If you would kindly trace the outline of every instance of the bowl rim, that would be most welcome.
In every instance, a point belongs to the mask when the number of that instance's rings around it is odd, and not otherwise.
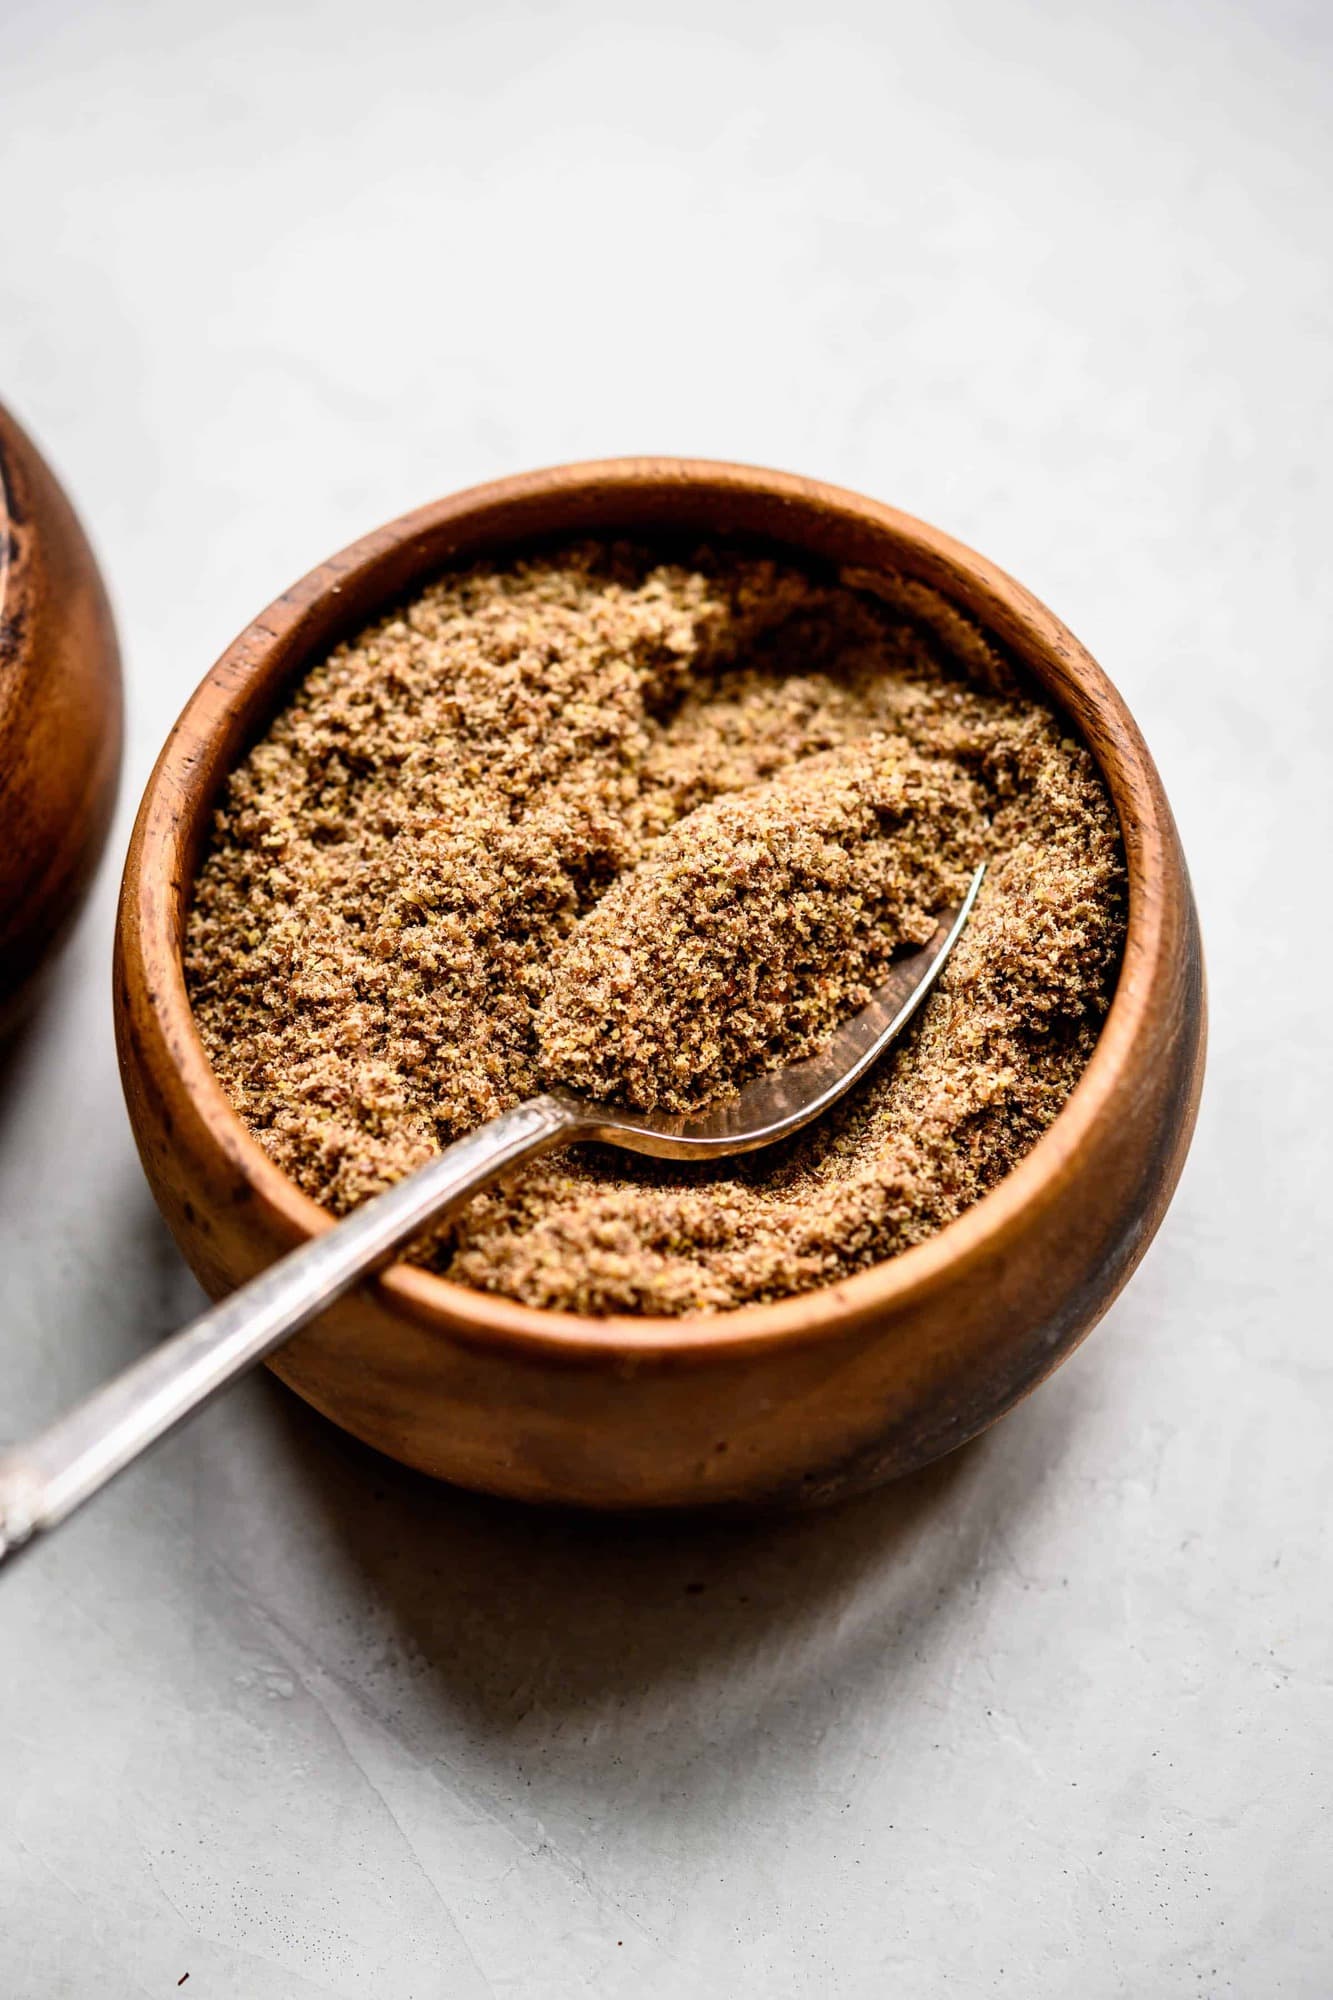
[[[1097,1143],[1151,1010],[1156,982],[1169,954],[1170,867],[1176,845],[1169,805],[1138,727],[1110,679],[1054,613],[996,564],[922,520],[848,489],[778,470],[704,459],[627,457],[552,466],[467,488],[395,518],[315,567],[250,622],[197,685],[167,739],[146,785],[127,856],[117,920],[117,941],[127,961],[152,970],[143,982],[157,1052],[174,1070],[215,1153],[258,1205],[270,1235],[297,1247],[336,1221],[280,1169],[251,1135],[223,1091],[194,1024],[171,913],[185,904],[184,836],[215,803],[218,781],[202,784],[200,746],[272,670],[273,659],[314,607],[341,593],[349,573],[381,564],[405,545],[491,510],[588,492],[693,486],[718,498],[740,494],[851,517],[886,534],[955,586],[965,609],[1010,646],[1056,699],[1076,693],[1084,713],[1075,719],[1113,797],[1126,854],[1129,893],[1126,943],[1111,1004],[1087,1066],[1060,1112],[1024,1158],[979,1201],[926,1240],[858,1273],[776,1301],[673,1316],[582,1315],[477,1291],[419,1267],[396,1261],[373,1281],[387,1304],[453,1343],[514,1352],[547,1362],[681,1365],[742,1359],[774,1347],[811,1344],[912,1309],[993,1255],[1022,1214],[1054,1205]]]

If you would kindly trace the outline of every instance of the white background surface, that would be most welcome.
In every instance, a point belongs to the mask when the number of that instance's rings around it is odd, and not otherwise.
[[[46,1009],[0,1064],[0,1437],[20,1435],[186,1316],[198,1298],[143,1189],[115,1081],[107,991],[115,874],[149,763],[187,693],[235,630],[305,568],[394,512],[477,479],[569,457],[658,449],[774,463],[869,489],[979,545],[1048,599],[1102,659],[1140,718],[1175,802],[1201,899],[1215,1008],[1209,1079],[1194,1155],[1167,1224],[1130,1290],[1080,1355],[991,1437],[930,1474],[825,1517],[741,1527],[587,1525],[433,1489],[346,1442],[265,1379],[249,1382],[0,1582],[0,1990],[10,2000],[160,1995],[212,2000],[955,1995],[1330,1995],[1327,1132],[1330,578],[1330,18],[1322,3],[762,7],[93,5],[5,0],[0,48],[0,387],[66,478],[107,567],[126,649],[131,741],[115,848]]]

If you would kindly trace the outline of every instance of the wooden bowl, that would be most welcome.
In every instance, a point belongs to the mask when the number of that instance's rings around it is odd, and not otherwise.
[[[30,990],[32,981],[71,923],[93,876],[111,822],[120,764],[122,707],[119,656],[109,604],[91,551],[66,497],[36,448],[8,412],[0,405],[0,1027],[9,1022]]]
[[[205,678],[163,750],[140,809],[125,872],[118,931],[117,1032],[125,1092],[144,1167],[173,1235],[209,1293],[219,1297],[330,1222],[266,1156],[227,1103],[194,1029],[180,966],[183,914],[218,788],[295,677],[338,641],[455,559],[498,555],[542,537],[671,531],[756,537],[798,554],[911,573],[945,593],[1016,653],[1072,718],[1094,751],[1118,807],[1131,878],[1128,941],[1114,1000],[1090,1065],[1051,1129],[997,1189],[930,1241],[844,1282],[776,1304],[681,1318],[587,1318],[526,1307],[400,1264],[331,1309],[273,1359],[280,1377],[337,1423],[395,1458],[466,1486],[534,1500],[612,1507],[832,1498],[918,1467],[987,1427],[1066,1356],[1110,1305],[1147,1247],[1176,1184],[1194,1122],[1204,1051],[1204,999],[1196,913],[1172,815],[1138,729],[1108,679],[1056,618],[1007,575],[935,530],[865,498],[796,477],[705,462],[630,460],[555,469],[476,489],[402,517],[323,565],[262,613]]]

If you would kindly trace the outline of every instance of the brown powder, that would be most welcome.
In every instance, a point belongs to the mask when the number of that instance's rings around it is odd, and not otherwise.
[[[832,580],[754,556],[698,551],[683,559],[615,545],[447,576],[314,669],[229,782],[187,924],[185,971],[201,1035],[235,1108],[278,1165],[337,1213],[382,1189],[461,1133],[553,1080],[642,1105],[693,1106],[761,1069],[809,1052],[864,999],[896,948],[920,941],[984,854],[990,870],[968,929],[914,1029],[840,1109],[785,1146],[712,1168],[671,1168],[593,1147],[539,1161],[476,1199],[431,1245],[427,1261],[458,1281],[547,1307],[652,1313],[723,1309],[829,1282],[919,1241],[966,1208],[1013,1166],[1057,1114],[1088,1058],[1108,1001],[1123,936],[1124,871],[1115,817],[1091,759],[962,616],[919,584],[889,577]]]
[[[544,1076],[596,1099],[673,1112],[701,1108],[756,1074],[816,1052],[841,1022],[866,1003],[899,947],[928,941],[941,908],[960,897],[983,849],[984,800],[976,783],[947,761],[919,757],[904,739],[879,735],[796,763],[765,783],[695,808],[657,841],[637,867],[616,881],[558,950],[536,1026]]]

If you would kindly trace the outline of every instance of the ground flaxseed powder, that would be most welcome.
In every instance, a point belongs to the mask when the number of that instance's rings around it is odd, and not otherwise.
[[[834,579],[761,557],[723,551],[677,554],[599,545],[447,576],[314,669],[229,781],[186,925],[185,971],[199,1029],[229,1097],[264,1148],[311,1196],[344,1213],[483,1120],[552,1082],[643,1106],[687,1108],[812,1049],[865,998],[897,950],[923,941],[983,857],[990,868],[970,924],[913,1029],[845,1104],[785,1146],[712,1167],[665,1166],[592,1146],[536,1162],[472,1201],[424,1254],[452,1279],[538,1305],[599,1313],[719,1310],[828,1283],[920,1241],[968,1207],[1020,1159],[1061,1108],[1089,1056],[1109,999],[1123,938],[1125,881],[1115,814],[1090,756],[968,621],[923,586],[893,576]]]

